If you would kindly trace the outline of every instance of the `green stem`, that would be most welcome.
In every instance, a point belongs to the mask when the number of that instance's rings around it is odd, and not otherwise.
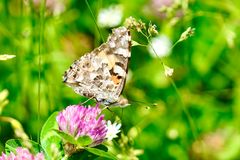
[[[177,44],[181,42],[180,40],[179,40],[175,42],[168,51],[172,50]]]
[[[182,100],[182,98],[175,83],[171,77],[168,78],[170,79],[172,86],[173,86],[175,90],[181,105],[181,107],[183,111],[187,117],[188,121],[190,125],[191,131],[193,135],[194,139],[196,139],[197,135],[197,131],[195,127],[194,123],[189,112],[184,104]],[[150,41],[149,37],[141,31],[140,32],[147,40],[149,44],[153,51],[160,60],[161,64],[163,67],[164,69],[164,63],[161,57],[158,56],[155,50]],[[179,39],[177,42],[175,42],[169,50],[169,51],[173,49],[177,44],[181,42]]]
[[[148,36],[141,31],[139,32],[147,39],[148,43],[157,57],[160,59],[161,64],[163,67],[164,69],[164,63],[161,57],[158,56],[153,46],[152,47],[152,43],[150,41],[149,36]]]
[[[194,124],[194,121],[193,121],[191,116],[189,112],[184,104],[182,100],[181,94],[180,94],[176,85],[172,78],[169,78],[171,83],[173,87],[176,92],[177,95],[180,102],[181,107],[184,113],[187,117],[188,121],[190,125],[191,131],[193,135],[194,139],[198,138],[197,137],[197,130]]]
[[[38,115],[37,120],[38,118],[38,122],[40,122],[40,117],[41,101],[41,67],[42,59],[41,55],[42,51],[43,36],[44,24],[44,18],[45,8],[46,0],[42,0],[41,2],[40,15],[40,23],[39,36],[39,40],[38,57],[38,109],[37,109],[38,111]],[[39,143],[40,141],[40,129],[41,129],[40,125],[38,125],[39,129],[38,127],[39,132],[37,133],[39,133],[37,138]]]
[[[88,2],[88,0],[85,0],[85,2],[92,16],[94,22],[96,26],[100,36],[103,42],[105,42],[100,30],[100,29],[97,24],[96,19],[94,15]]]
[[[147,45],[143,44],[138,44],[138,46],[147,47]]]

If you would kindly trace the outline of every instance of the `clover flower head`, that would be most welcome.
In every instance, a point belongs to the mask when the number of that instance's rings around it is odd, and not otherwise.
[[[101,111],[101,110],[98,106],[94,107],[86,107],[78,105],[73,105],[69,106],[64,110],[58,114],[57,118],[57,122],[60,130],[65,133],[72,136],[76,139],[79,137],[84,136],[88,136],[92,139],[93,143],[89,146],[94,146],[99,144],[103,142],[105,139],[107,131],[106,121],[104,119],[104,115],[100,115]]]
[[[0,160],[45,160],[44,155],[43,153],[38,153],[35,155],[31,154],[29,150],[26,148],[19,147],[17,148],[16,149],[16,153],[11,152],[9,153],[11,154],[7,155],[3,153],[1,157],[0,155]]]
[[[161,57],[159,58],[164,57],[165,57],[169,55],[170,54],[172,42],[171,41],[168,37],[168,36],[161,34],[163,35],[160,35],[151,39],[150,44],[148,46],[148,50],[152,57],[156,58]]]
[[[110,141],[114,138],[119,137],[117,135],[120,131],[121,124],[113,123],[112,125],[111,121],[107,121],[107,130],[108,128],[107,132],[106,137],[108,141]]]
[[[114,5],[110,6],[108,8],[104,8],[100,10],[98,16],[97,21],[100,27],[115,27],[121,23],[122,17],[123,16],[122,7],[121,5]]]

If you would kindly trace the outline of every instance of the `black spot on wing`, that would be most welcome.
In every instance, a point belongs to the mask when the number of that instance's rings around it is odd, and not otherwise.
[[[110,71],[109,69],[110,74],[116,76],[118,74],[113,71],[113,67]]]
[[[124,66],[124,64],[120,62],[116,62],[115,65],[117,65],[124,69],[125,64]]]

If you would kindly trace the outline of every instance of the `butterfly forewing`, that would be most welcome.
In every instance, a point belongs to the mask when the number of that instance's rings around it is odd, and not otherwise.
[[[120,27],[115,29],[114,29],[112,34],[108,37],[108,41],[92,51],[92,52],[86,54],[79,59],[75,61],[65,73],[63,77],[63,81],[69,86],[73,88],[75,92],[81,95],[85,96],[89,98],[95,98],[99,102],[109,105],[117,102],[122,91],[125,83],[129,59],[131,55],[130,50],[131,44],[131,40],[130,33],[128,29],[124,27]]]

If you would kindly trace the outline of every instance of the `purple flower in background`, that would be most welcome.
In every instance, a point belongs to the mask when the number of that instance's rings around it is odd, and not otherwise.
[[[93,140],[92,144],[89,145],[91,146],[95,146],[101,143],[106,139],[107,127],[106,122],[104,119],[104,115],[100,115],[101,111],[101,110],[98,106],[94,107],[86,107],[78,105],[72,105],[70,106],[69,106],[64,110],[58,114],[57,118],[57,122],[60,130],[72,136],[76,139],[81,136],[88,136]]]
[[[17,148],[16,149],[16,153],[11,152],[9,153],[11,154],[7,155],[3,153],[1,157],[0,155],[0,160],[43,160],[45,159],[43,153],[38,153],[35,155],[31,154],[29,150],[25,148],[19,147]]]
[[[188,2],[181,3],[177,0],[150,0],[150,12],[151,12],[157,16],[162,19],[169,18],[181,18],[185,15],[185,11],[183,7],[185,4],[186,6]]]

